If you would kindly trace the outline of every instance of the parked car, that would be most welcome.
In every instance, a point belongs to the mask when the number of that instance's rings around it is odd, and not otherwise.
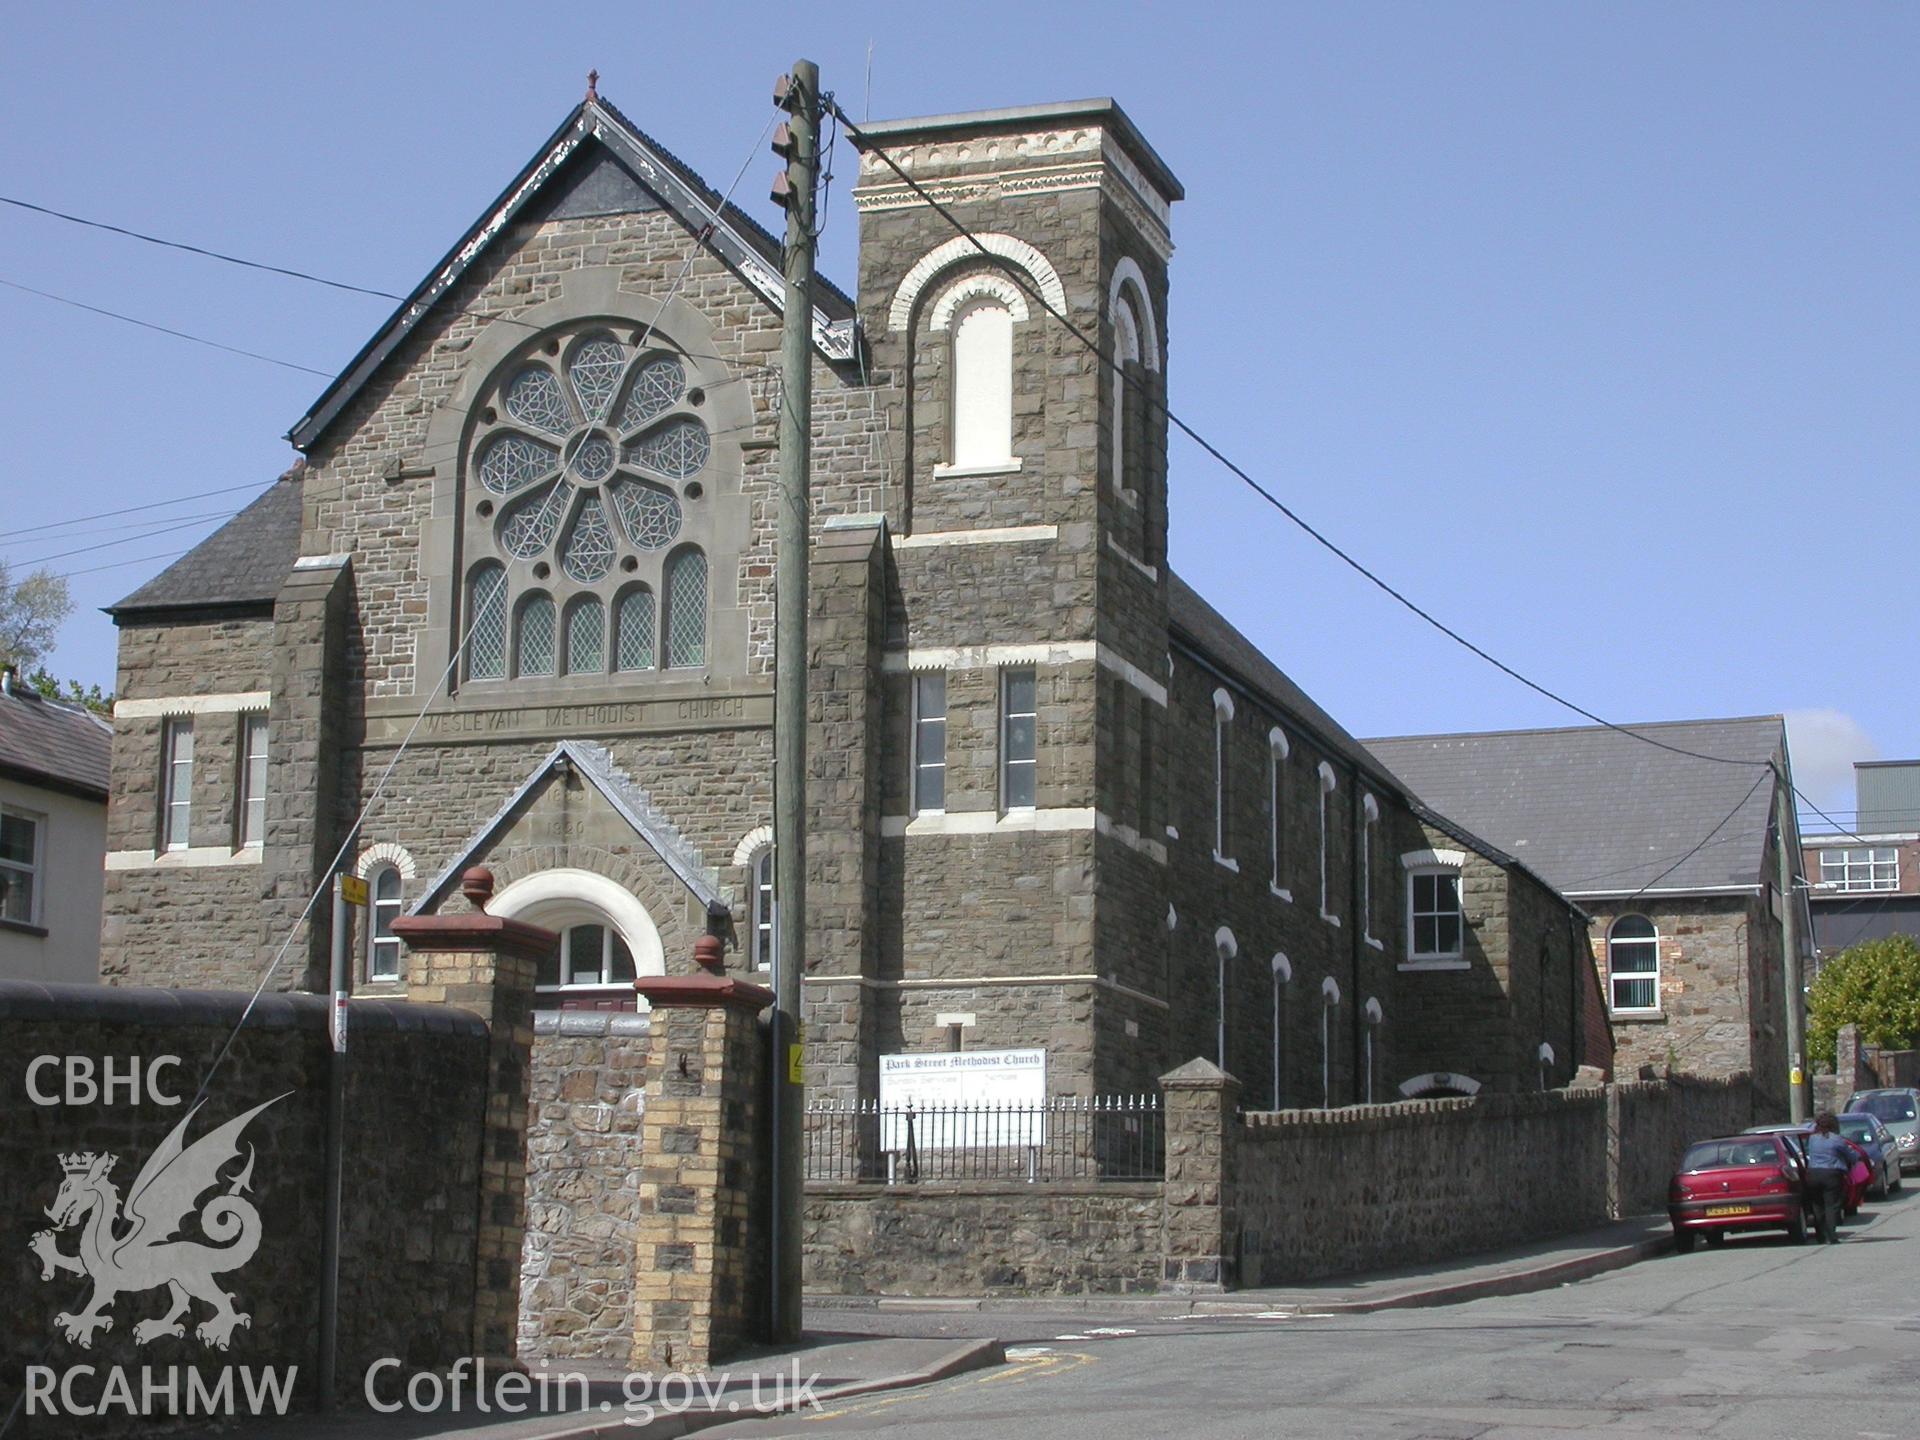
[[[1843,1134],[1845,1140],[1858,1163],[1856,1173],[1865,1172],[1857,1179],[1851,1179],[1843,1197],[1842,1214],[1845,1219],[1856,1214],[1876,1178],[1875,1164],[1867,1149],[1860,1143]],[[1751,1127],[1743,1133],[1752,1135],[1775,1134],[1786,1136],[1804,1165],[1806,1139],[1814,1132],[1811,1123],[1779,1123]]]
[[[1863,1147],[1869,1154],[1870,1178],[1868,1193],[1871,1198],[1884,1199],[1902,1188],[1902,1173],[1895,1139],[1878,1118],[1867,1112],[1847,1112],[1836,1117],[1839,1130],[1844,1137]]]
[[[1848,1102],[1845,1114],[1866,1113],[1881,1121],[1893,1137],[1901,1172],[1920,1172],[1920,1088],[1883,1088],[1855,1092]]]
[[[1729,1233],[1782,1228],[1794,1243],[1804,1243],[1809,1229],[1803,1189],[1805,1166],[1790,1134],[1768,1133],[1706,1140],[1689,1146],[1670,1184],[1668,1208],[1677,1251],[1688,1253],[1702,1237],[1711,1245],[1721,1245]]]

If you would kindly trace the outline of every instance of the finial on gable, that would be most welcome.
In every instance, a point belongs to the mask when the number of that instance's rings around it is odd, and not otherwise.
[[[585,97],[586,101],[597,101],[598,97],[597,89],[598,73],[597,69],[590,69],[587,79],[587,88]]]

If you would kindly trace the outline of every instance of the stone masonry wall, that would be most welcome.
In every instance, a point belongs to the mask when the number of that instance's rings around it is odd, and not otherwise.
[[[237,1037],[186,1137],[188,1143],[266,1101],[219,1175],[223,1193],[251,1158],[248,1197],[258,1211],[261,1237],[252,1257],[219,1278],[250,1323],[234,1329],[223,1353],[186,1336],[136,1343],[135,1326],[167,1308],[163,1290],[123,1292],[106,1311],[114,1323],[83,1350],[56,1331],[55,1314],[82,1309],[91,1290],[82,1277],[60,1272],[47,1281],[26,1239],[49,1226],[44,1211],[62,1185],[61,1153],[91,1151],[119,1157],[109,1175],[122,1197],[157,1146],[186,1115],[196,1087],[246,1006],[247,994],[0,983],[0,1230],[18,1240],[0,1249],[0,1291],[9,1301],[0,1324],[0,1414],[10,1405],[28,1363],[193,1367],[209,1378],[223,1365],[297,1367],[296,1403],[311,1403],[323,1193],[327,1061],[326,1002],[320,997],[263,996]],[[340,1380],[357,1394],[364,1369],[379,1357],[397,1356],[406,1368],[443,1366],[470,1352],[487,1039],[480,1022],[436,1007],[359,1000],[352,1005],[340,1284]],[[28,1066],[40,1056],[80,1057],[99,1070],[110,1059],[121,1070],[177,1055],[157,1087],[173,1104],[128,1100],[43,1104],[28,1092]],[[61,1097],[61,1065],[37,1072],[36,1089]],[[77,1230],[55,1234],[59,1251],[74,1254]],[[212,1309],[196,1300],[185,1324],[204,1323]],[[199,1221],[188,1219],[185,1236],[199,1238]]]
[[[528,1227],[523,1249],[519,1355],[527,1361],[602,1360],[625,1364],[631,1344],[634,1224],[638,1203],[649,1016],[574,1013],[536,1015],[528,1141]]]

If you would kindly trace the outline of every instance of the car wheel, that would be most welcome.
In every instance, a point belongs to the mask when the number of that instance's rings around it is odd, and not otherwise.
[[[1692,1230],[1684,1229],[1675,1229],[1674,1234],[1674,1243],[1676,1251],[1681,1254],[1688,1254],[1694,1249],[1697,1241],[1697,1235]]]
[[[1796,1213],[1787,1230],[1790,1242],[1796,1244],[1805,1244],[1808,1237],[1808,1227],[1805,1212]]]
[[[1711,1231],[1704,1232],[1704,1238],[1709,1248],[1718,1248],[1725,1244],[1726,1234],[1721,1231]]]

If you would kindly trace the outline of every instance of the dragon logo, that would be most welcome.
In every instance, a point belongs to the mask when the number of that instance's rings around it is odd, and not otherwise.
[[[35,1233],[28,1248],[41,1259],[43,1282],[62,1272],[90,1277],[95,1289],[79,1314],[60,1313],[54,1323],[69,1341],[90,1349],[96,1331],[111,1331],[115,1297],[165,1287],[170,1295],[166,1314],[137,1322],[132,1335],[142,1345],[164,1336],[181,1338],[193,1298],[212,1307],[214,1313],[194,1328],[199,1342],[226,1351],[235,1328],[250,1326],[250,1315],[234,1309],[234,1296],[221,1288],[214,1277],[248,1263],[258,1248],[262,1222],[254,1205],[241,1194],[250,1187],[255,1154],[249,1144],[244,1167],[198,1210],[199,1227],[211,1244],[176,1237],[202,1195],[221,1182],[219,1171],[240,1154],[239,1136],[249,1122],[285,1094],[254,1107],[187,1146],[183,1137],[200,1105],[196,1104],[157,1147],[131,1185],[123,1211],[120,1194],[108,1178],[119,1157],[89,1152],[60,1155],[64,1179],[52,1205],[44,1211],[54,1228]],[[56,1232],[80,1227],[77,1253],[68,1255],[57,1248]]]

